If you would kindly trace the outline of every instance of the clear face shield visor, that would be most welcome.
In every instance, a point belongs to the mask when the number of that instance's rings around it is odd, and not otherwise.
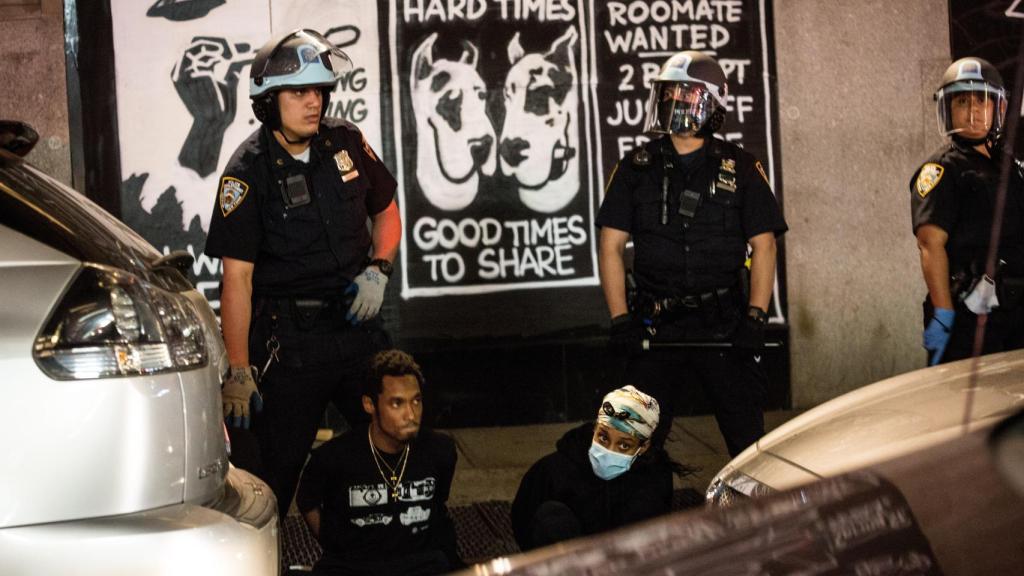
[[[716,106],[714,95],[704,84],[674,81],[654,81],[652,86],[646,109],[646,117],[644,132],[666,134],[694,134],[707,124]]]
[[[972,80],[955,82],[938,90],[935,95],[937,118],[940,132],[945,136],[959,135],[969,139],[983,139],[990,135],[998,135],[1002,132],[1007,104],[1005,91],[994,87],[985,82]]]
[[[263,75],[270,78],[277,77],[292,77],[303,80],[307,79],[316,80],[321,84],[330,84],[353,70],[354,66],[348,55],[328,41],[321,34],[308,30],[302,30],[286,42],[269,61]],[[312,64],[315,71],[309,69]],[[322,69],[316,66],[321,63]]]

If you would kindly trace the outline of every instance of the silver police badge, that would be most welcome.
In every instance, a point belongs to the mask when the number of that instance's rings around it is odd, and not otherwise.
[[[250,186],[242,181],[235,178],[226,176],[222,178],[219,196],[219,201],[222,214],[225,218],[238,207],[243,201]]]
[[[341,150],[333,156],[339,171],[343,174],[352,171],[354,164],[351,158],[346,150]]]
[[[354,163],[346,150],[341,150],[333,156],[341,176],[342,182],[348,182],[359,176],[359,171],[354,169]]]

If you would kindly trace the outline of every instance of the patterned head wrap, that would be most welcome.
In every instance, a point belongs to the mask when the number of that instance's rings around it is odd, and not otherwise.
[[[631,385],[609,392],[604,398],[602,404],[598,411],[597,421],[642,440],[648,439],[659,422],[660,406],[655,398],[640,391]]]

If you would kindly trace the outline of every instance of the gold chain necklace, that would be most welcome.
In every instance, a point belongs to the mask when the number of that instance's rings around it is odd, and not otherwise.
[[[370,427],[368,427],[368,442],[376,465],[380,474],[386,485],[390,488],[392,499],[397,501],[399,497],[399,489],[406,467],[411,446],[407,443],[402,455],[396,463],[395,467],[391,467],[384,458],[377,450],[372,441]],[[386,474],[381,466],[382,462],[385,468],[390,472],[390,477]],[[399,467],[402,470],[396,472]]]

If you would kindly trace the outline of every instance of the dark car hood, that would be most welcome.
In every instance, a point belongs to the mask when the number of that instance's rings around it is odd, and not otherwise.
[[[5,154],[0,159],[0,223],[82,261],[111,266],[131,273],[155,284],[180,290],[181,286],[166,286],[166,274],[155,273],[151,265],[162,255],[131,229],[81,194],[67,187],[16,158]]]

